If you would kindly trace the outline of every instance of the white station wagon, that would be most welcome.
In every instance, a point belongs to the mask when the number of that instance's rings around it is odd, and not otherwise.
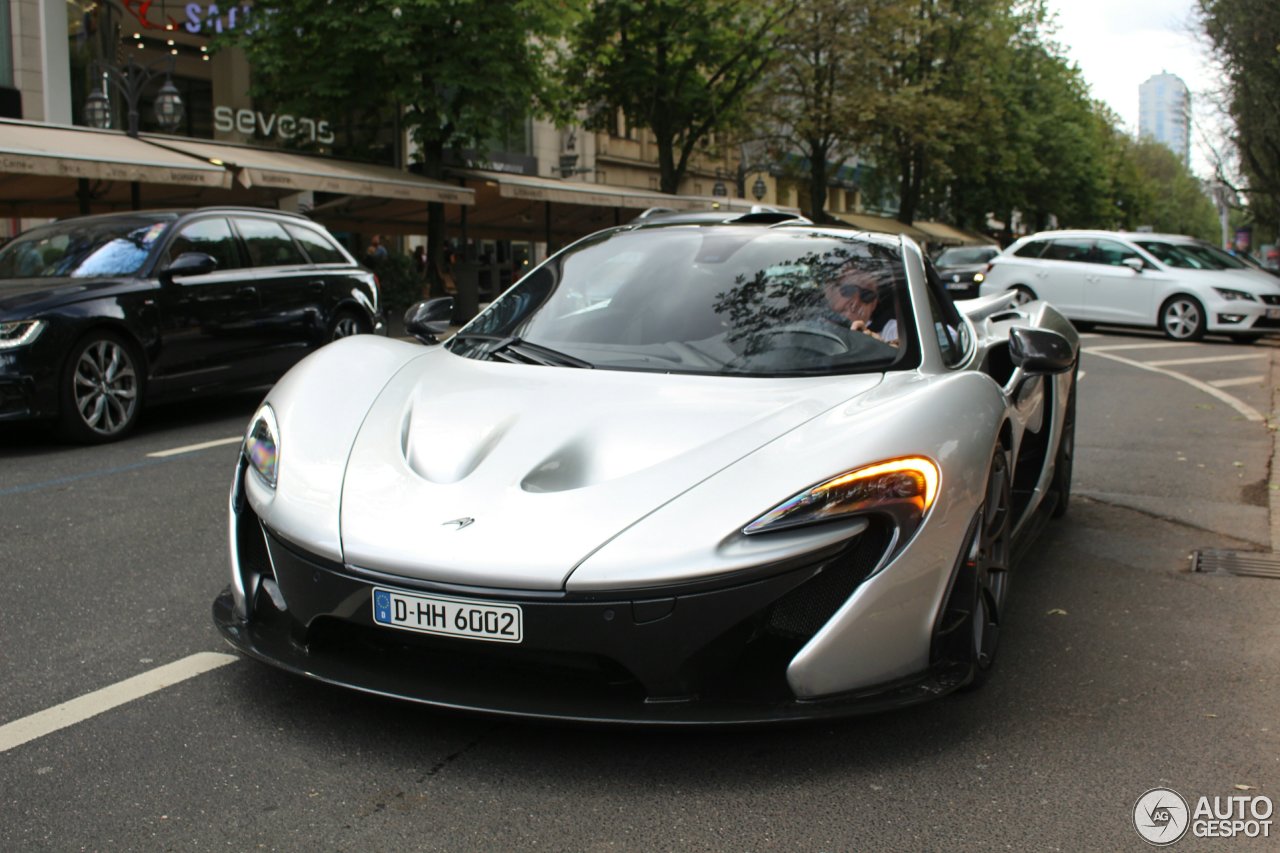
[[[1042,232],[1018,240],[993,260],[979,291],[983,296],[1015,289],[1025,301],[1045,299],[1079,327],[1099,323],[1155,327],[1174,340],[1197,340],[1207,333],[1227,334],[1239,342],[1252,342],[1265,333],[1280,331],[1280,279],[1250,266],[1210,244],[1182,235],[1075,230]]]

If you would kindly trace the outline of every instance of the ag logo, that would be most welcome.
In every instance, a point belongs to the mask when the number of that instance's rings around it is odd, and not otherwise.
[[[1143,794],[1134,806],[1133,819],[1135,827],[1144,840],[1156,846],[1166,846],[1172,844],[1182,838],[1189,826],[1189,811],[1185,799],[1174,790],[1162,788],[1154,788]]]

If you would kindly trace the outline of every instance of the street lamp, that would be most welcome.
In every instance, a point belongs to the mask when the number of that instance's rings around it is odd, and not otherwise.
[[[758,201],[762,201],[767,193],[767,186],[761,176],[758,176],[752,187],[752,191],[754,198]]]
[[[139,134],[139,101],[144,90],[151,81],[163,73],[165,79],[155,99],[155,120],[163,130],[172,131],[180,125],[184,115],[185,107],[178,91],[170,77],[174,67],[173,56],[168,56],[146,66],[139,65],[131,56],[123,69],[97,62],[92,63],[90,71],[92,79],[101,81],[100,88],[95,88],[86,99],[84,110],[85,121],[91,126],[100,129],[109,129],[113,120],[108,83],[114,84],[124,99],[128,115],[127,135],[136,138]]]
[[[127,135],[136,139],[139,135],[139,102],[146,85],[163,73],[164,81],[157,94],[154,103],[155,120],[163,130],[172,131],[181,124],[185,109],[182,99],[170,76],[174,69],[174,57],[170,55],[144,66],[137,63],[131,56],[123,69],[95,61],[90,65],[90,74],[96,85],[86,99],[84,107],[84,118],[89,125],[98,129],[110,129],[112,122],[112,111],[108,83],[113,84],[123,97],[127,111]],[[130,181],[131,208],[137,210],[141,208],[140,185],[138,181]],[[82,212],[87,212],[87,200],[82,199]]]

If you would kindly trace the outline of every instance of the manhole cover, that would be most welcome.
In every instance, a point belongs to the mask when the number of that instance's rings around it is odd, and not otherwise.
[[[1280,578],[1280,554],[1257,552],[1246,552],[1216,549],[1194,550],[1191,555],[1193,572],[1208,573],[1216,572],[1259,577]]]

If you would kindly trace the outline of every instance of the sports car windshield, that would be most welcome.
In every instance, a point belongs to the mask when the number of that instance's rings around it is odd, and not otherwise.
[[[900,249],[888,244],[795,228],[673,226],[608,233],[578,244],[527,275],[467,326],[447,345],[455,353],[474,358],[570,367],[705,374],[778,375],[816,375],[897,369],[915,360],[915,326],[906,294],[906,275]]]
[[[71,221],[34,229],[13,240],[0,251],[0,287],[5,279],[60,277],[87,277],[132,275],[140,269],[155,243],[174,218],[141,217],[124,219],[113,218],[97,221]]]

